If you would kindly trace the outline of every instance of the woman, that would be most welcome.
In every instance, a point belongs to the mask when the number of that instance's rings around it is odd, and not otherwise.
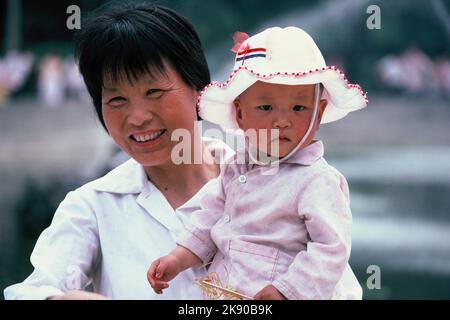
[[[80,70],[92,99],[100,121],[115,142],[132,158],[103,177],[69,193],[56,212],[51,226],[42,233],[31,256],[34,272],[23,282],[6,288],[4,294],[6,299],[94,299],[107,297],[117,299],[156,299],[161,297],[154,294],[146,279],[147,266],[156,258],[170,251],[175,245],[175,239],[192,212],[198,209],[202,196],[218,187],[219,166],[212,161],[195,164],[175,165],[171,156],[173,148],[180,142],[171,140],[171,134],[180,128],[189,133],[192,158],[197,156],[194,152],[203,154],[204,159],[213,160],[215,150],[224,151],[226,146],[218,141],[203,139],[195,129],[197,116],[195,107],[198,93],[210,81],[209,72],[198,37],[190,24],[176,13],[164,7],[143,4],[108,7],[85,21],[75,40]],[[194,283],[196,271],[188,271],[168,289],[164,299],[202,298]],[[83,291],[91,283],[94,293]]]

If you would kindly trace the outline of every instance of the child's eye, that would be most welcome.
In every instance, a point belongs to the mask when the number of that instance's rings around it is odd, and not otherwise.
[[[302,111],[306,109],[306,107],[302,105],[297,105],[293,107],[293,110],[296,111]]]
[[[269,111],[272,110],[272,106],[270,105],[260,105],[262,106],[258,106],[257,109],[265,111]]]

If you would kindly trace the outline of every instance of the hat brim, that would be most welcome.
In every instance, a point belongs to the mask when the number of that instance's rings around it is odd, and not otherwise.
[[[256,82],[260,81],[277,84],[294,85],[304,85],[322,83],[325,89],[321,97],[329,101],[322,117],[321,123],[327,123],[338,120],[346,116],[350,112],[358,110],[367,106],[368,102],[367,96],[358,84],[350,84],[343,73],[337,67],[327,67],[306,72],[292,73],[281,73],[265,75],[257,74],[245,67],[241,67],[233,72],[227,81],[223,83],[214,82],[207,86],[201,93],[199,97],[199,111],[202,118],[208,121],[218,124],[224,129],[239,129],[236,119],[235,110],[233,102],[240,94]]]

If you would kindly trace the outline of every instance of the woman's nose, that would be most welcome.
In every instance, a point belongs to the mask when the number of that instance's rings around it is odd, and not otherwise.
[[[133,125],[138,127],[143,125],[146,123],[151,121],[154,117],[154,115],[150,108],[143,103],[138,103],[140,104],[135,104],[131,106],[128,117],[128,122]]]

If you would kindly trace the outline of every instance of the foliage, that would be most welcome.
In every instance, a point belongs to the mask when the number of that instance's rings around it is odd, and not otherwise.
[[[21,195],[16,205],[16,214],[18,221],[19,231],[21,235],[21,238],[30,239],[36,239],[39,234],[46,228],[49,226],[53,216],[60,202],[64,199],[65,195],[77,185],[76,183],[68,182],[67,179],[54,178],[45,183],[40,183],[34,179],[28,179]]]

